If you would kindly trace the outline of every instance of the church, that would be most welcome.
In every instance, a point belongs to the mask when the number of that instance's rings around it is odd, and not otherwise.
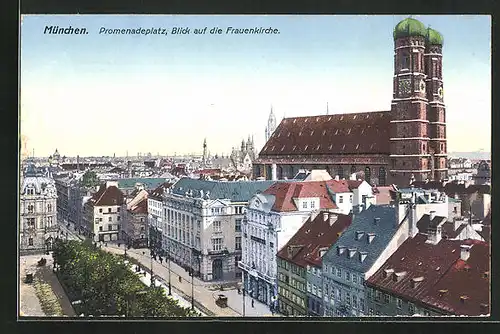
[[[253,165],[253,177],[268,179],[291,179],[300,169],[327,169],[332,176],[337,175],[341,178],[348,178],[353,174],[364,175],[364,179],[371,184],[381,186],[389,184],[407,186],[411,181],[442,180],[447,179],[447,159],[445,106],[443,100],[442,59],[443,36],[437,31],[427,27],[417,19],[407,18],[395,25],[393,34],[394,42],[394,65],[393,96],[390,110],[343,114],[284,118],[267,141]]]

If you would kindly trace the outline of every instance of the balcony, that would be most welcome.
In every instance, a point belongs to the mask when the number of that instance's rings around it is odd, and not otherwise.
[[[275,284],[275,279],[268,275],[259,272],[255,269],[241,261],[239,261],[238,264],[238,268],[239,268],[247,272],[251,275],[267,282],[270,284]]]
[[[228,252],[227,248],[223,248],[225,249],[217,250],[213,250],[207,249],[208,256],[209,255],[227,255],[229,254],[229,250]]]

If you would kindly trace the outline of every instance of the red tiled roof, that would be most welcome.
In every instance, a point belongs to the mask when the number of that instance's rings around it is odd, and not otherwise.
[[[395,196],[394,189],[392,186],[380,186],[373,188],[373,193],[375,197],[377,205],[378,204],[390,204],[393,199],[393,195],[391,195],[391,191]]]
[[[110,186],[106,188],[106,185],[102,185],[97,192],[93,194],[92,198],[88,202],[94,206],[105,206],[122,205],[124,202],[124,196],[120,189],[115,186]]]
[[[390,112],[386,111],[360,113],[299,117],[283,119],[260,153],[259,157],[274,155],[329,154],[389,154],[389,138]]]
[[[383,264],[379,270],[367,280],[367,285],[417,303],[424,303],[431,307],[440,309],[446,313],[453,314],[479,315],[479,303],[489,303],[483,291],[489,291],[489,283],[485,281],[480,282],[481,270],[486,271],[485,266],[489,265],[489,255],[484,251],[486,243],[474,240],[455,240],[443,239],[436,245],[426,243],[427,236],[420,233],[413,238],[406,240],[394,254]],[[460,264],[461,244],[474,245],[471,250],[471,255],[466,264],[476,269],[470,271],[466,276],[452,274],[453,268]],[[460,302],[460,295],[468,294],[470,299],[466,314],[465,309],[457,308]],[[404,273],[399,280],[393,280],[393,273]],[[476,275],[474,284],[470,285],[467,277]],[[440,297],[439,290],[448,290],[448,296]],[[421,281],[412,286],[412,280],[422,278]],[[387,272],[390,268],[394,272]]]
[[[338,208],[337,206],[330,196],[328,189],[329,189],[334,193],[343,193],[350,192],[348,182],[344,180],[330,180],[326,181],[314,181],[292,182],[276,182],[262,193],[275,196],[275,202],[272,209],[277,212],[296,211],[298,210],[294,202],[293,198],[303,198],[320,197],[320,209],[334,209]]]
[[[332,244],[336,242],[340,235],[352,222],[352,216],[348,215],[336,214],[337,218],[336,222],[330,225],[329,220],[324,220],[323,212],[320,212],[312,221],[310,217],[288,242],[278,253],[277,256],[304,268],[308,263],[317,266],[321,266],[321,262],[320,251],[323,249],[328,250]],[[287,256],[289,247],[292,247],[292,257]]]

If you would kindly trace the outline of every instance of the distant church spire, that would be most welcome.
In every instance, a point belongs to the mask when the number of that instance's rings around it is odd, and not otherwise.
[[[202,162],[204,168],[206,166],[207,152],[207,142],[205,137],[203,144],[203,155]]]
[[[265,142],[267,142],[274,132],[276,128],[276,120],[275,113],[274,115],[272,104],[271,106],[271,110],[269,115],[267,127],[265,133]]]
[[[327,101],[326,108],[326,115],[329,115],[329,106]]]

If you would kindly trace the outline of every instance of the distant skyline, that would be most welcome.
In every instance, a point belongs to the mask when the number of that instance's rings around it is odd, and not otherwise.
[[[227,154],[253,134],[258,151],[263,146],[265,126],[272,106],[279,123],[283,117],[325,114],[327,102],[330,114],[391,110],[394,48],[392,34],[394,26],[406,16],[235,16],[83,15],[30,15],[23,17],[21,28],[21,91],[20,100],[21,134],[28,137],[28,150],[38,156],[49,156],[57,147],[62,156],[101,156],[136,156],[138,152],[164,155],[202,153],[203,138],[207,138],[208,150],[213,154]],[[443,72],[449,152],[491,151],[491,16],[417,16],[418,20],[442,33],[444,37],[443,58]],[[162,35],[99,35],[100,28],[166,28],[179,27],[202,28],[206,26],[224,29],[230,26],[235,28],[272,27],[280,30],[276,35]],[[88,35],[65,35],[43,34],[46,26],[70,26],[88,29]]]

